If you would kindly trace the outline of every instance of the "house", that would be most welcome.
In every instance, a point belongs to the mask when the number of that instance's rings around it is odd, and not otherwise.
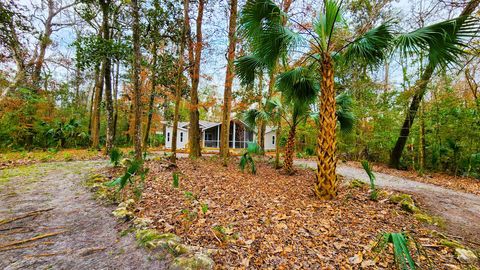
[[[229,147],[235,149],[247,148],[248,143],[256,142],[256,135],[254,131],[249,128],[246,124],[241,121],[233,118],[230,123],[229,142]],[[201,143],[202,148],[211,148],[218,149],[220,146],[220,140],[221,122],[216,122],[200,121]],[[188,142],[189,122],[178,122],[177,141],[177,149],[184,149],[188,147]],[[272,127],[267,127],[265,135],[265,150],[274,150],[276,144],[275,131]],[[171,149],[172,143],[173,126],[171,122],[164,122],[165,126],[165,149]]]

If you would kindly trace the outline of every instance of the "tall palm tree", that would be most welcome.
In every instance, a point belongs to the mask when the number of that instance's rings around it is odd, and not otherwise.
[[[413,85],[414,95],[408,109],[398,138],[390,156],[390,166],[397,168],[400,166],[400,159],[418,110],[421,103],[426,92],[428,83],[437,68],[443,68],[458,63],[462,55],[467,54],[464,50],[468,45],[470,38],[476,36],[479,30],[479,26],[478,19],[469,16],[479,4],[480,0],[472,0],[465,8],[460,17],[450,20],[445,21],[417,29],[409,33],[399,36],[396,41],[396,44],[404,55],[409,55],[413,50],[413,53],[422,53],[428,56],[428,62],[419,80]]]
[[[328,199],[336,197],[337,193],[336,158],[336,131],[337,123],[334,78],[334,69],[335,59],[343,58],[349,61],[358,59],[367,64],[378,64],[385,58],[387,49],[391,46],[393,38],[392,30],[389,24],[383,24],[366,32],[362,36],[348,40],[343,40],[341,36],[347,28],[342,17],[341,3],[333,0],[325,0],[323,10],[310,29],[290,18],[271,0],[248,0],[241,13],[240,28],[250,37],[249,41],[255,58],[261,59],[260,63],[270,66],[274,65],[279,56],[299,47],[303,58],[313,62],[320,79],[319,130],[317,140],[317,164],[316,183],[313,189],[319,198]],[[288,28],[292,23],[303,29],[300,33]]]

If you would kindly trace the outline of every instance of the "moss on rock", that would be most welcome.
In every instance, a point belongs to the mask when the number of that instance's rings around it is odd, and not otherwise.
[[[208,270],[213,269],[214,265],[214,263],[212,259],[206,255],[202,253],[196,253],[189,256],[181,257],[175,259],[172,264],[170,268],[170,269],[181,270]]]

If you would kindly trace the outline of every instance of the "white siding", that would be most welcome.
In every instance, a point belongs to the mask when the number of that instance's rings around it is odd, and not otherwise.
[[[275,150],[276,145],[277,141],[277,139],[275,135],[275,131],[271,131],[265,134],[265,150]]]
[[[177,149],[183,149],[186,147],[188,139],[188,132],[182,129],[178,129],[177,134]],[[168,126],[166,127],[165,140],[165,148],[167,149],[171,149],[172,145],[173,129],[173,127]]]

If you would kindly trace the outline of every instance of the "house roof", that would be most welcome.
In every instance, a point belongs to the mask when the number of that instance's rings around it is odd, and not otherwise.
[[[208,129],[223,124],[220,122],[213,122],[200,120],[199,123],[201,131],[202,130]],[[182,129],[188,129],[190,123],[188,122],[178,122],[178,127]],[[265,133],[269,133],[275,131],[276,127],[271,126],[267,126],[266,129]],[[248,127],[243,121],[235,118],[231,120],[234,121],[239,122]],[[168,126],[172,126],[171,122],[163,121],[162,122],[162,123]]]

